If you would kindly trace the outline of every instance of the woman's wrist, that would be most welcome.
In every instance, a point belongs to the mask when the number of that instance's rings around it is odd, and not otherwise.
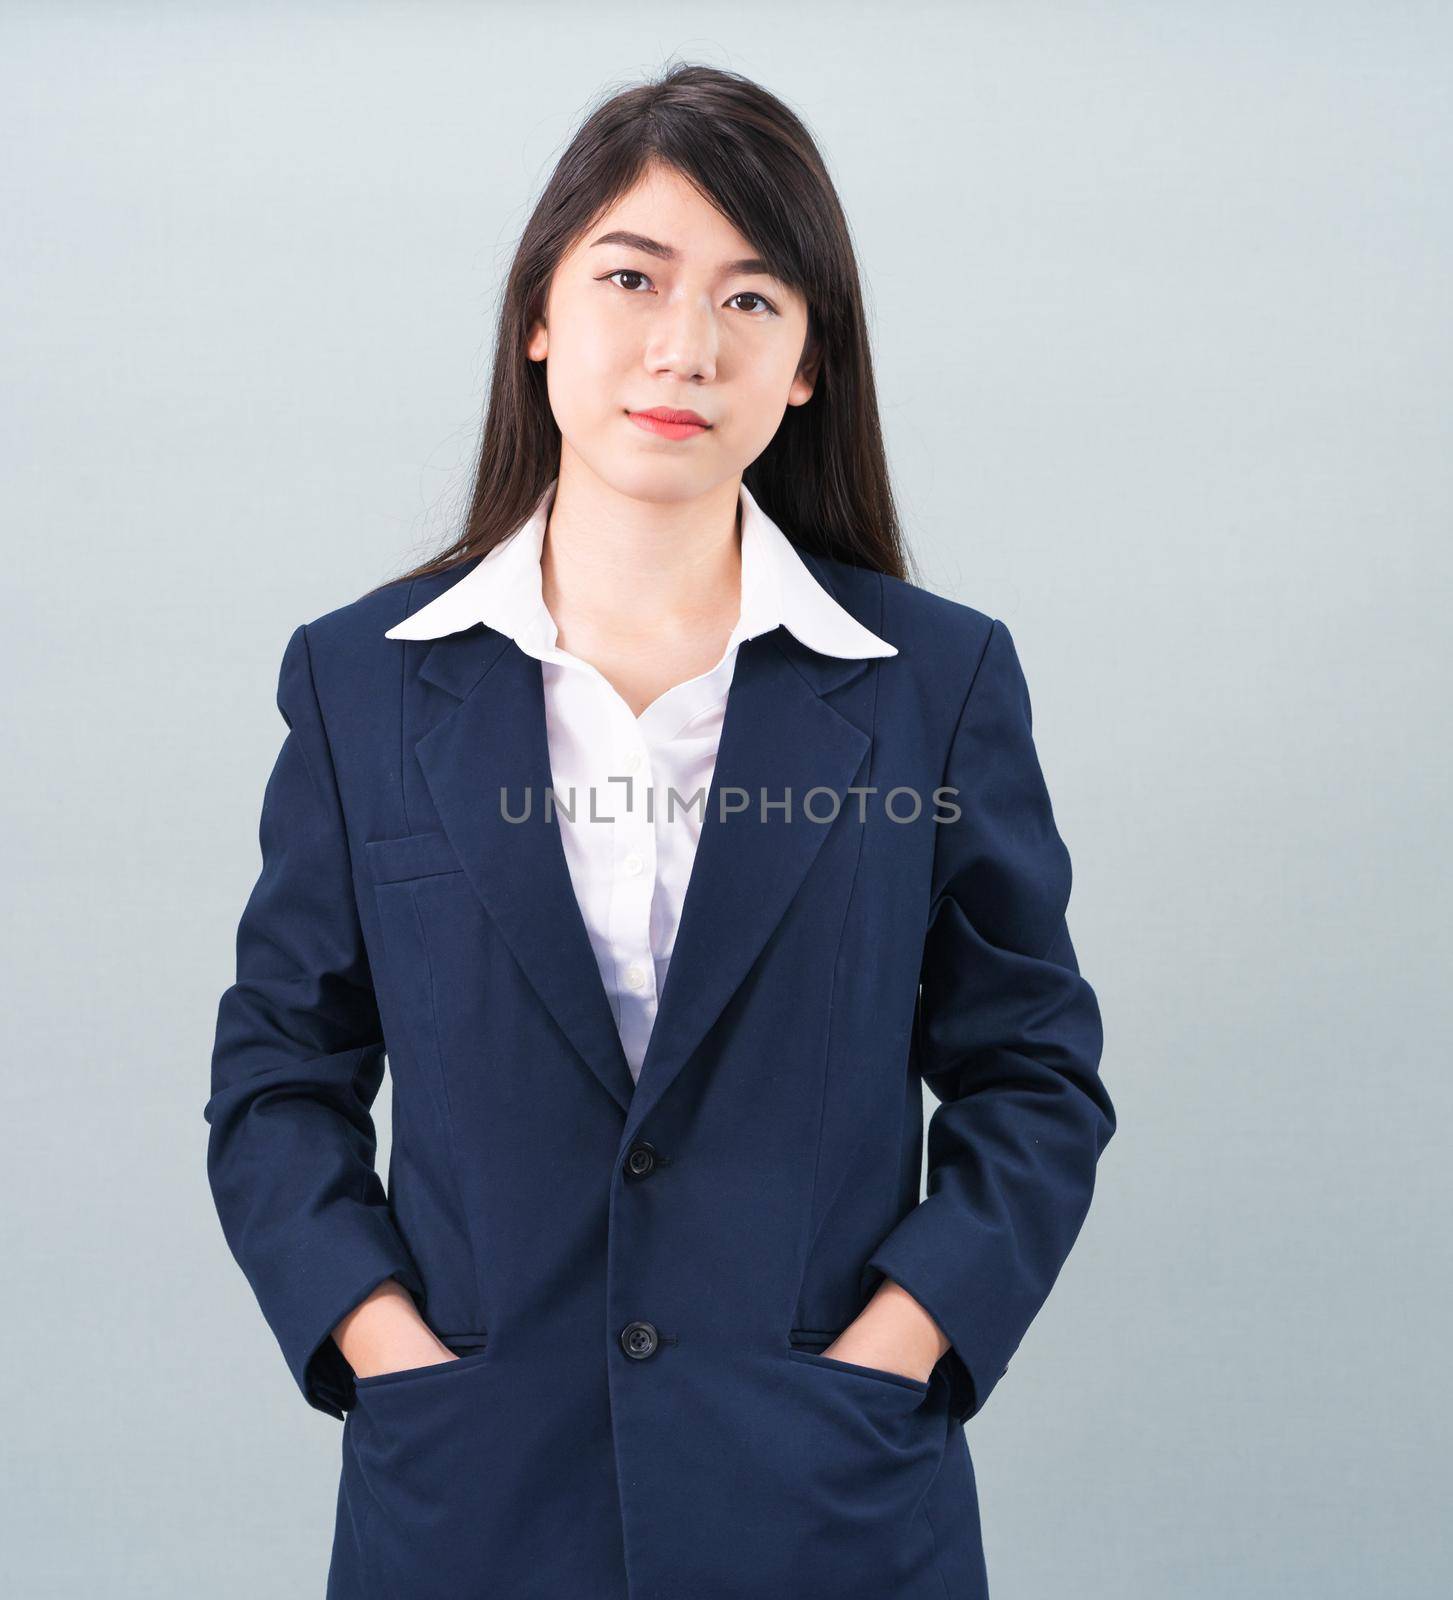
[[[362,1302],[341,1319],[331,1332],[334,1340],[356,1377],[367,1377],[379,1373],[453,1359],[453,1353],[444,1346],[420,1315],[410,1293],[392,1277],[379,1284]]]
[[[951,1343],[931,1317],[909,1293],[891,1279],[885,1279],[857,1317],[824,1352],[836,1358],[899,1373],[926,1382],[938,1360]]]

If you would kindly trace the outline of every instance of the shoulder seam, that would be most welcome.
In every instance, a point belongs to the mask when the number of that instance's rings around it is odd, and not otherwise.
[[[317,686],[308,622],[300,625],[308,671],[310,689],[329,766],[329,780],[341,830],[351,878],[353,870],[353,856],[338,778],[337,765],[332,746],[332,741]]]
[[[993,638],[1002,625],[999,619],[991,617],[991,625],[986,634],[984,643],[977,659],[956,720],[956,728],[962,721]]]
[[[953,724],[953,730],[945,757],[942,780],[947,779],[959,733],[962,728],[972,694],[994,635],[1001,625],[998,618],[991,618],[991,625],[987,633]],[[946,782],[941,781],[940,788],[947,787]]]

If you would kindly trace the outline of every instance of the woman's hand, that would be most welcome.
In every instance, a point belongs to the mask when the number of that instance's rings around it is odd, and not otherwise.
[[[950,1343],[936,1323],[910,1294],[893,1281],[885,1278],[866,1307],[821,1354],[837,1359],[884,1370],[922,1382],[929,1381],[933,1368]]]
[[[410,1293],[392,1277],[379,1285],[333,1328],[333,1337],[356,1377],[363,1378],[428,1366],[459,1358],[441,1343],[419,1314]]]

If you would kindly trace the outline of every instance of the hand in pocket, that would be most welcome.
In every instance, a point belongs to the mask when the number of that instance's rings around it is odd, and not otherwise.
[[[384,1280],[333,1328],[333,1337],[357,1379],[369,1378],[407,1370],[419,1369],[459,1358],[440,1341],[421,1316],[411,1294],[393,1278]]]
[[[437,1349],[421,1356],[415,1353],[390,1352],[383,1360],[383,1364],[375,1369],[370,1365],[365,1370],[355,1369],[355,1378],[369,1378],[425,1369],[432,1366],[460,1359],[458,1354],[435,1342]]]

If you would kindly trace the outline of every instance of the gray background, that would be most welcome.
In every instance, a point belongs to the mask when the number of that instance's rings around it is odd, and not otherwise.
[[[1434,1596],[1449,1580],[1449,785],[1450,10],[1415,4],[829,4],[795,7],[5,5],[0,11],[0,366],[9,710],[5,859],[7,1249],[0,1589],[16,1596],[321,1596],[341,1428],[303,1404],[221,1236],[203,1174],[209,1045],[239,912],[256,871],[260,790],[284,732],[271,697],[288,633],[441,545],[461,505],[481,413],[497,289],[528,207],[587,101],[680,55],[754,75],[807,116],[839,181],[868,281],[884,416],[904,515],[929,585],[1008,621],[1030,680],[1042,758],[1076,868],[1070,927],[1106,1017],[1105,1075],[1121,1116],[1086,1229],[1004,1383],[970,1429],[995,1598]]]

